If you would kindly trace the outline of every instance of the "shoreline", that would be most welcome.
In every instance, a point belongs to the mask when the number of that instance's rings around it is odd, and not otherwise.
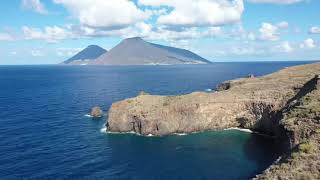
[[[303,168],[308,172],[307,175],[311,176],[315,179],[320,178],[320,168],[317,174],[316,168],[312,168],[319,162],[319,168],[320,166],[320,124],[317,119],[320,112],[320,63],[309,64],[289,67],[273,73],[259,77],[237,79],[224,82],[216,93],[196,92],[184,95],[174,96],[141,95],[113,103],[109,110],[108,118],[109,128],[110,131],[124,132],[132,131],[143,136],[147,136],[151,134],[157,136],[169,135],[178,132],[198,132],[204,130],[233,129],[250,133],[254,133],[274,138],[278,140],[288,149],[281,157],[280,162],[275,162],[261,174],[256,176],[257,179],[277,179],[277,177],[303,177],[306,173],[301,173],[297,170]]]
[[[139,136],[148,137],[156,137],[173,136],[186,136],[194,134],[210,132],[219,132],[233,130],[242,132],[251,134],[255,134],[257,135],[266,137],[271,138],[275,138],[275,137],[268,135],[264,134],[248,129],[236,127],[233,127],[220,130],[213,130],[201,131],[186,133],[174,133],[162,136],[158,136],[153,134],[142,135],[133,131],[126,132],[122,132],[108,131],[104,124],[103,128],[100,129],[100,132],[106,134],[131,134]]]

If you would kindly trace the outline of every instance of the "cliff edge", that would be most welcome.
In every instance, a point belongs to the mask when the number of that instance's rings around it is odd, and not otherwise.
[[[319,79],[320,69],[320,64],[311,64],[287,68],[266,76],[240,79],[229,81],[218,87],[219,91],[213,93],[197,92],[185,95],[177,96],[168,96],[140,95],[134,98],[127,99],[113,104],[110,109],[107,123],[108,131],[115,132],[135,132],[139,134],[146,135],[150,134],[157,135],[165,135],[175,133],[187,133],[199,131],[223,129],[233,127],[249,128],[255,131],[273,136],[278,139],[287,147],[287,151],[278,162],[276,162],[262,174],[255,177],[258,179],[297,178],[320,179],[320,152],[319,148],[320,140],[320,83]]]

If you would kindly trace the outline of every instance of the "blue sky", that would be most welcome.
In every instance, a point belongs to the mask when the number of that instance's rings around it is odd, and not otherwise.
[[[0,25],[0,64],[55,64],[64,60],[91,44],[96,44],[109,50],[124,38],[140,36],[149,41],[166,45],[189,49],[212,61],[268,61],[291,60],[320,60],[320,0],[314,0],[136,0],[132,1],[126,0],[11,0],[2,2],[0,9],[1,16]]]

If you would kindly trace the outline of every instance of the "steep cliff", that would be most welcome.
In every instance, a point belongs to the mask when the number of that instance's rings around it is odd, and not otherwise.
[[[295,99],[283,109],[279,124],[285,131],[289,141],[288,147],[290,148],[288,152],[281,157],[280,161],[275,163],[266,170],[260,175],[258,175],[256,179],[320,179],[320,87],[319,83],[315,86],[316,81],[311,81],[303,90],[302,88],[301,96],[297,96],[297,99]]]
[[[108,130],[125,132],[132,131],[145,135],[149,134],[160,135],[164,135],[178,132],[185,133],[197,131],[220,129],[239,126],[265,132],[263,133],[274,134],[277,127],[277,121],[271,117],[276,115],[278,111],[285,107],[290,99],[294,97],[307,82],[313,79],[316,74],[320,72],[320,65],[313,64],[288,68],[266,76],[255,78],[248,78],[232,81],[233,85],[227,90],[211,93],[199,92],[195,92],[191,94],[179,96],[167,96],[141,95],[137,97],[114,103],[109,111]]]
[[[261,77],[249,78],[245,78],[229,81],[220,86],[219,91],[213,93],[195,92],[190,94],[178,96],[164,96],[144,95],[114,103],[110,109],[107,123],[109,132],[134,132],[144,135],[150,134],[159,135],[165,135],[175,133],[186,133],[199,131],[223,129],[233,127],[249,128],[255,131],[273,136],[279,140],[287,149],[286,153],[281,157],[280,161],[276,162],[262,174],[255,177],[258,179],[277,179],[281,178],[288,179],[296,178],[309,179],[320,179],[320,83],[318,74],[320,74],[320,64],[312,64],[287,68],[269,75]]]

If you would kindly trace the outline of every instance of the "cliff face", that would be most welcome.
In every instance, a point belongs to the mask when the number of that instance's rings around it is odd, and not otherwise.
[[[311,64],[287,68],[272,74],[256,78],[243,78],[226,82],[225,85],[219,86],[219,91],[214,93],[195,92],[191,94],[179,96],[164,96],[142,95],[129,99],[114,103],[109,111],[108,127],[108,131],[125,132],[133,131],[143,135],[151,134],[158,135],[164,135],[174,133],[186,133],[198,131],[222,129],[233,127],[238,127],[249,128],[256,131],[271,135],[280,140],[287,147],[288,151],[282,156],[280,161],[275,163],[262,174],[255,177],[258,179],[296,179],[320,179],[320,83],[318,75],[320,73],[320,64]]]
[[[191,94],[179,96],[164,96],[142,95],[137,97],[114,103],[109,111],[108,130],[125,132],[132,131],[145,135],[149,134],[160,135],[164,135],[177,132],[185,133],[197,131],[220,129],[239,126],[253,129],[261,131],[265,133],[274,134],[277,122],[273,122],[271,117],[276,115],[277,112],[284,108],[290,99],[294,97],[307,82],[314,78],[315,75],[320,72],[320,65],[304,65],[285,69],[269,75],[257,78],[249,78],[230,81],[231,87],[227,90],[212,93],[196,92]]]
[[[262,174],[257,176],[256,179],[320,179],[320,82],[317,83],[315,78],[314,81],[311,81],[301,90],[296,99],[295,99],[282,110],[279,125],[282,126],[285,131],[289,141],[289,146],[291,149],[285,154],[281,158],[279,162],[275,163],[266,170]]]

